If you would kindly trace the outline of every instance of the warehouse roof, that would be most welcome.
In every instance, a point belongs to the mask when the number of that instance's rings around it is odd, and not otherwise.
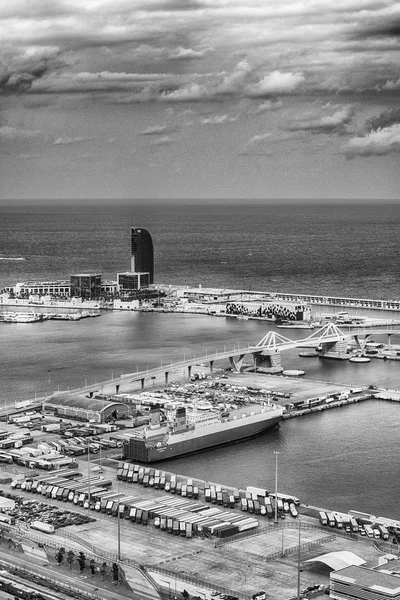
[[[107,409],[113,407],[122,407],[126,408],[126,405],[120,403],[102,399],[92,398],[82,395],[72,395],[66,392],[54,394],[45,401],[45,404],[53,406],[65,406],[73,408],[98,412],[102,412]]]
[[[352,565],[332,574],[332,579],[339,581],[343,581],[347,583],[352,583],[359,586],[367,587],[371,590],[378,591],[386,594],[392,598],[394,594],[398,595],[400,592],[400,579],[397,575],[381,572],[363,567],[354,565]]]
[[[306,562],[321,562],[325,564],[329,567],[336,571],[353,565],[360,566],[366,562],[355,554],[349,551],[339,551],[325,554],[315,558],[307,560]]]

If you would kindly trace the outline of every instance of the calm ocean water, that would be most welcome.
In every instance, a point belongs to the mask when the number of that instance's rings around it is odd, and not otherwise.
[[[129,268],[129,226],[144,226],[152,233],[155,249],[156,282],[275,291],[296,291],[373,298],[399,298],[398,273],[400,207],[395,205],[371,206],[192,206],[161,205],[148,207],[0,208],[0,257],[26,257],[25,261],[0,260],[0,287],[29,279],[61,279],[75,272],[99,271],[105,280],[115,278],[115,273]],[[280,489],[297,495],[305,502],[343,510],[354,508],[400,519],[398,467],[400,456],[398,441],[399,404],[369,402],[282,423],[281,429],[240,445],[170,462],[168,469],[228,484],[272,487],[275,466],[273,451],[278,448]],[[0,400],[25,398],[43,394],[49,389],[75,387],[164,362],[238,343],[257,342],[273,324],[203,316],[144,313],[111,313],[78,322],[49,322],[21,325],[0,324],[1,385]],[[305,370],[309,378],[347,383],[371,383],[400,389],[400,362],[374,361],[367,365],[306,360],[291,352],[284,356],[284,365]],[[290,332],[289,337],[303,336],[304,332]]]

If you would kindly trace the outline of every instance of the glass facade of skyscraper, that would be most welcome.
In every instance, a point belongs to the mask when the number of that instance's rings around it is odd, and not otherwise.
[[[154,280],[154,259],[153,242],[150,233],[146,230],[142,228],[131,228],[131,272],[136,272],[149,273],[149,281],[151,285]]]

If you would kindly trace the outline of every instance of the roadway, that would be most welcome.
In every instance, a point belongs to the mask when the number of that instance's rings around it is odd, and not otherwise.
[[[125,374],[118,377],[82,387],[67,390],[72,395],[84,395],[98,393],[109,395],[143,390],[146,385],[167,385],[170,381],[170,376],[176,372],[178,378],[182,380],[182,373],[187,372],[188,379],[194,366],[208,366],[212,372],[214,363],[228,360],[240,370],[240,363],[246,355],[257,355],[274,351],[284,351],[296,348],[306,348],[315,347],[322,343],[331,343],[362,336],[368,337],[372,335],[400,335],[399,327],[389,325],[384,328],[370,327],[357,327],[345,333],[332,323],[328,324],[301,339],[292,340],[274,331],[270,331],[257,345],[243,344],[238,343],[232,348],[217,349],[213,352],[207,352],[201,355],[193,355],[175,363],[163,364],[157,367]],[[0,418],[12,412],[23,411],[30,407],[40,406],[47,398],[36,398],[30,400],[30,405],[17,408],[13,404],[0,407]]]

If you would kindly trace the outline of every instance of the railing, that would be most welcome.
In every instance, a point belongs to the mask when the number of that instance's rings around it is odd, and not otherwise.
[[[65,531],[60,531],[59,534],[66,538],[76,542],[91,552],[93,556],[99,557],[108,561],[111,563],[113,562],[127,565],[138,569],[142,574],[157,591],[160,587],[157,581],[151,576],[146,567],[136,561],[105,551],[88,542],[78,535]],[[20,527],[8,525],[1,522],[0,528],[5,530],[17,537],[18,541],[20,541],[24,538],[33,541],[41,543],[44,545],[55,549],[60,547],[60,542],[57,542],[47,537],[45,538],[27,531],[22,530]]]
[[[299,552],[299,545],[288,548],[284,548],[283,553],[282,550],[271,553],[262,557],[263,561],[267,562],[275,560],[279,558],[296,554]],[[331,535],[308,542],[300,544],[300,551],[303,553],[311,549],[319,547],[325,543],[329,543],[335,540],[336,536],[334,535]]]
[[[231,536],[228,538],[217,539],[215,542],[215,547],[219,547],[226,544],[235,542],[259,535],[265,534],[274,533],[283,529],[299,529],[298,521],[296,522],[281,523],[278,525],[270,525],[266,527],[260,527]],[[312,530],[326,533],[326,530],[320,526],[309,523],[301,522],[301,530]],[[341,535],[349,539],[353,539],[351,534],[335,529],[335,535]]]
[[[22,579],[29,581],[38,585],[42,585],[47,588],[52,587],[52,589],[66,591],[78,598],[87,598],[91,600],[102,598],[105,600],[109,597],[107,590],[102,590],[98,588],[94,588],[93,592],[89,592],[82,590],[82,589],[64,582],[59,581],[50,577],[41,575],[33,571],[31,571],[23,567],[19,567],[8,561],[2,560],[3,565],[7,565],[7,568],[14,573],[20,575]]]
[[[236,590],[232,590],[209,582],[192,576],[184,575],[181,573],[179,573],[179,580],[196,586],[196,587],[209,589],[215,591],[240,598],[240,600],[251,600],[252,596],[244,594]],[[147,568],[157,573],[162,574],[173,579],[178,576],[175,572],[160,567],[154,566],[148,566]]]

